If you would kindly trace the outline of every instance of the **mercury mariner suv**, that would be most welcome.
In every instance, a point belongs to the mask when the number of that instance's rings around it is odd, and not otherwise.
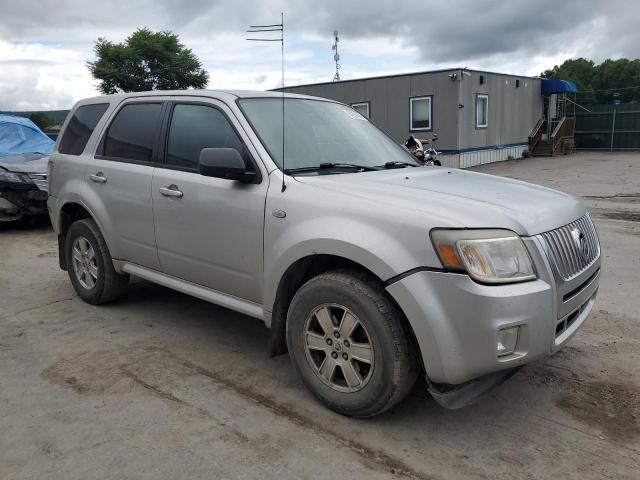
[[[302,381],[321,402],[344,415],[363,417],[379,414],[402,400],[420,376],[435,399],[450,409],[469,404],[523,365],[556,352],[575,334],[592,310],[599,283],[601,253],[595,226],[582,204],[570,195],[528,183],[455,169],[419,166],[410,154],[350,107],[326,99],[266,92],[188,90],[151,92],[97,97],[80,101],[68,116],[49,162],[49,211],[59,242],[59,260],[78,295],[89,304],[103,304],[124,295],[131,274],[265,321],[271,354],[288,352]]]

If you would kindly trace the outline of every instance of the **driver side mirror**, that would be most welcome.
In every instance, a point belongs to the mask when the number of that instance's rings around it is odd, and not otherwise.
[[[255,171],[249,171],[246,169],[245,162],[238,150],[231,148],[203,148],[200,153],[199,160],[199,166],[200,174],[204,176],[227,179],[237,181],[243,183],[254,183],[258,177]]]

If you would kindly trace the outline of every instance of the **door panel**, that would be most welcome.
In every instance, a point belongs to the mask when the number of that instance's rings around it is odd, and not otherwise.
[[[214,147],[236,148],[244,154],[247,165],[253,165],[232,114],[222,103],[212,101],[211,104],[180,102],[173,106],[168,124],[165,161],[166,167],[159,165],[153,173],[152,194],[157,247],[162,269],[167,274],[231,295],[257,303],[262,303],[263,239],[264,213],[267,185],[266,177],[260,184],[243,184],[228,180],[202,176],[196,171],[201,148]]]
[[[116,243],[114,250],[120,258],[150,268],[159,269],[160,265],[157,254],[153,224],[151,190],[152,173],[155,167],[100,159],[94,159],[86,166],[86,181],[92,188],[109,217],[110,229],[109,235]],[[91,178],[92,175],[103,177],[106,181],[101,182]]]
[[[151,190],[152,176],[158,145],[164,102],[156,101],[132,101],[126,103],[117,111],[102,137],[94,157],[89,161],[86,170],[86,182],[99,200],[101,210],[108,218],[101,219],[107,230],[105,237],[110,239],[114,257],[154,269],[160,269],[160,264],[156,249]]]
[[[227,180],[205,177],[197,173],[157,168],[153,173],[152,191],[157,247],[163,271],[170,275],[260,304],[263,261],[263,229],[266,181],[259,185],[243,184]],[[159,191],[163,188],[181,191],[183,196],[167,196]]]

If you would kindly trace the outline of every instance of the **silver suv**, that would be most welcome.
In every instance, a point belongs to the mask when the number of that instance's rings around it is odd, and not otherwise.
[[[469,404],[523,365],[557,351],[578,329],[591,311],[598,287],[601,253],[595,228],[585,208],[573,196],[527,183],[454,169],[418,166],[411,155],[354,110],[342,104],[318,98],[262,92],[166,91],[98,97],[80,101],[69,115],[49,163],[51,219],[59,238],[60,266],[67,271],[77,295],[90,304],[103,304],[124,294],[131,274],[263,320],[270,329],[270,351],[274,354],[288,352],[303,382],[322,403],[343,414],[364,417],[379,414],[403,399],[420,376],[433,396],[444,406],[454,408]]]

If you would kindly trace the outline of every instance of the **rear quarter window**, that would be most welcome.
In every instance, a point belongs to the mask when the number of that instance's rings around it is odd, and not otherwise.
[[[72,155],[80,155],[83,151],[98,122],[99,122],[109,105],[108,103],[84,105],[77,108],[63,133],[58,150],[60,153]]]

